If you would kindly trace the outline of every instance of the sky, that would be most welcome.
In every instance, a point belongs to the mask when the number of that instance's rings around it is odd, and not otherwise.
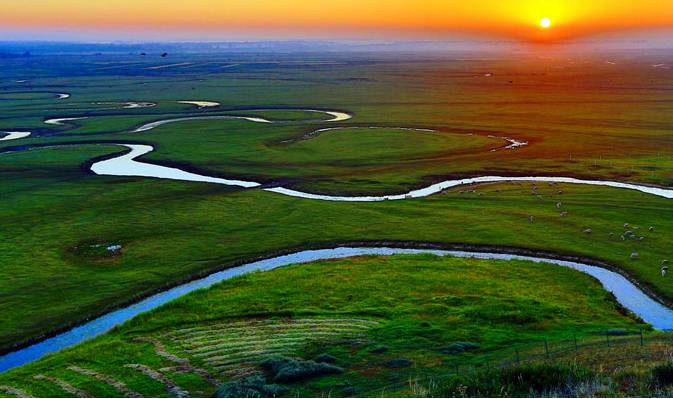
[[[641,32],[673,32],[673,0],[387,0],[132,0],[1,0],[0,5],[0,32],[5,40],[45,39],[66,40],[216,40],[239,39],[353,39],[360,38],[383,39],[437,39],[471,36],[493,37],[529,41],[559,41],[602,34]],[[553,25],[548,29],[542,29],[539,24],[542,18],[549,18]]]

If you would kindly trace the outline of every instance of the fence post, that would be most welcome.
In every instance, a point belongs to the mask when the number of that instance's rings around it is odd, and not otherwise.
[[[606,331],[606,336],[607,346],[610,347],[610,342],[609,333],[610,332]]]
[[[576,334],[574,334],[573,337],[574,338],[574,342],[575,350],[578,351],[578,344]]]
[[[639,330],[640,338],[640,343],[641,347],[644,346],[644,342],[643,333],[642,329]]]
[[[550,355],[549,356],[549,351],[547,339],[544,339],[545,351],[547,359],[549,359]]]

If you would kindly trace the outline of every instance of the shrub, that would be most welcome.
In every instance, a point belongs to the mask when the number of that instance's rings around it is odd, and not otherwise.
[[[314,360],[315,362],[322,363],[333,363],[337,361],[337,358],[329,354],[325,353],[318,355]]]
[[[283,395],[288,389],[280,385],[272,384],[267,384],[264,378],[260,374],[248,377],[226,383],[220,386],[216,392],[214,397],[223,398],[248,398],[271,397],[275,397]]]
[[[356,387],[352,386],[347,386],[349,387],[345,387],[342,392],[344,396],[350,397],[351,396],[355,396],[359,394],[360,393],[360,389]]]
[[[607,335],[612,336],[625,336],[629,335],[629,331],[625,329],[611,329],[606,331]]]
[[[480,370],[470,374],[453,377],[443,390],[447,391],[441,396],[448,396],[465,395],[471,397],[489,396],[493,397],[554,395],[565,396],[572,396],[571,388],[579,384],[588,382],[593,378],[593,374],[587,369],[581,367],[552,364],[541,364],[539,365],[524,365],[501,369]]]
[[[370,352],[379,354],[387,352],[390,349],[386,346],[379,346],[370,350],[372,351]]]
[[[449,355],[461,353],[473,350],[479,349],[480,347],[479,343],[467,342],[463,342],[459,341],[451,344],[445,348],[441,349],[441,353]]]
[[[479,306],[466,310],[465,315],[472,319],[508,324],[521,325],[532,324],[556,318],[560,313],[560,309],[556,306],[546,304],[538,301],[521,299],[510,303],[501,304],[497,307],[489,306]]]
[[[389,368],[404,368],[409,367],[413,364],[410,360],[402,358],[398,358],[400,359],[394,359],[390,360],[385,363],[385,366]]]
[[[652,369],[652,377],[655,383],[661,386],[664,386],[673,384],[673,361],[668,362],[657,366]]]
[[[518,367],[502,369],[500,378],[503,385],[511,386],[518,390],[527,388],[539,393],[553,391],[562,389],[564,385],[571,385],[583,381],[587,381],[594,375],[587,369],[576,366],[554,365],[542,364],[544,365],[527,365]]]
[[[325,363],[320,363],[309,360],[296,359],[280,356],[268,359],[260,365],[270,373],[274,382],[288,383],[300,381],[328,374],[338,374],[344,371],[342,368]]]

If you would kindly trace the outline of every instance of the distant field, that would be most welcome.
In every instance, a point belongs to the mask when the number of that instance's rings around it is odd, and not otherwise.
[[[617,305],[595,280],[578,272],[563,268],[517,261],[510,262],[441,258],[429,255],[408,256],[367,257],[292,266],[274,271],[244,276],[178,300],[158,310],[137,318],[109,334],[25,367],[0,375],[0,386],[10,386],[36,396],[63,396],[69,393],[50,380],[34,378],[40,375],[54,378],[92,396],[124,396],[120,383],[129,391],[148,396],[174,396],[177,391],[189,391],[192,395],[211,396],[219,383],[260,372],[259,363],[272,356],[283,355],[309,359],[328,354],[344,373],[287,385],[291,396],[365,395],[394,381],[403,381],[419,374],[441,375],[452,371],[456,363],[476,363],[498,359],[498,351],[518,343],[522,348],[543,338],[552,340],[587,335],[609,328],[643,328],[642,324],[622,314]],[[444,349],[457,342],[471,342],[473,347],[463,353],[449,353]],[[404,385],[389,393],[409,395],[409,387]],[[108,382],[83,374],[82,370],[105,376]],[[159,376],[148,377],[142,370],[154,370]],[[410,364],[401,367],[393,365],[401,359]]]
[[[203,148],[183,148],[180,152],[174,139],[152,157],[163,160],[179,159],[198,168],[232,176],[256,175],[262,179],[287,173],[300,178],[295,185],[325,192],[378,192],[418,186],[423,181],[450,175],[473,175],[481,173],[519,174],[534,171],[539,174],[561,174],[635,181],[665,185],[673,184],[671,122],[670,75],[634,53],[569,59],[563,55],[541,58],[523,57],[515,62],[491,56],[481,59],[464,60],[460,57],[409,62],[402,60],[347,60],[335,55],[329,68],[299,63],[278,64],[240,63],[234,68],[221,69],[221,64],[197,62],[189,67],[148,70],[146,62],[126,56],[110,60],[122,69],[103,66],[102,59],[77,59],[76,67],[68,59],[48,70],[39,82],[5,85],[6,96],[31,90],[39,101],[4,100],[0,128],[40,129],[42,133],[62,131],[47,141],[64,140],[69,129],[44,126],[41,119],[57,116],[118,116],[111,118],[81,120],[74,132],[99,134],[86,136],[90,140],[110,138],[105,133],[120,133],[141,122],[179,113],[216,114],[226,110],[294,107],[339,109],[353,113],[355,117],[344,125],[435,128],[441,132],[517,138],[531,144],[513,151],[473,151],[446,159],[427,155],[416,159],[415,167],[400,170],[393,167],[379,178],[375,167],[352,172],[366,177],[349,177],[337,169],[312,174],[298,174],[290,169],[305,167],[289,153],[280,166],[278,162],[268,165],[269,137],[301,136],[311,125],[276,127],[273,132],[254,126],[244,127],[250,138],[249,148],[263,148],[259,155],[219,158],[203,154]],[[198,134],[232,134],[230,124],[194,124]],[[154,101],[158,107],[128,110],[109,106],[112,101]],[[303,119],[311,113],[239,111],[243,114],[264,114],[273,119]],[[217,101],[223,104],[218,108],[201,109],[176,102],[184,99]],[[139,139],[155,143],[188,127],[164,126],[162,135],[148,135]],[[29,66],[14,65],[11,74],[16,78],[23,72],[34,74],[38,61]],[[73,96],[63,101],[45,95],[45,85],[50,92],[65,91]],[[193,61],[176,59],[167,66]],[[227,144],[239,150],[236,141]],[[398,175],[391,185],[390,174]],[[605,63],[608,57],[618,64]],[[315,128],[332,126],[315,124]]]

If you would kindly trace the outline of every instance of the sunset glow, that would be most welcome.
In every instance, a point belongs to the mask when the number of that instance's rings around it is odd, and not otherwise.
[[[535,30],[530,28],[532,21],[539,21],[542,28],[554,27],[553,39],[584,36],[596,33],[673,27],[673,2],[666,0],[644,0],[637,2],[622,0],[598,0],[589,2],[577,0],[517,0],[504,2],[497,0],[478,0],[473,2],[428,0],[416,2],[400,0],[373,0],[365,2],[357,0],[328,1],[300,0],[251,1],[243,0],[203,0],[197,3],[173,0],[140,0],[132,2],[116,2],[101,0],[34,0],[17,7],[8,2],[0,3],[0,24],[4,29],[30,31],[64,30],[73,31],[101,30],[121,32],[135,31],[200,32],[206,37],[222,38],[236,34],[251,37],[383,37],[418,36],[431,37],[443,37],[456,33],[498,36],[528,39],[535,38]]]

